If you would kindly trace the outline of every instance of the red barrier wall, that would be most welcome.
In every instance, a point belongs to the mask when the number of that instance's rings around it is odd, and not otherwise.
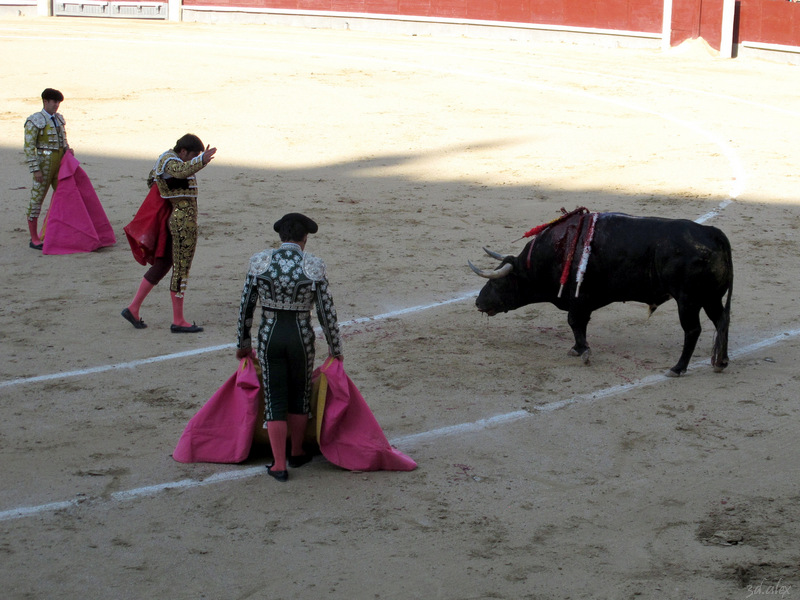
[[[734,34],[736,44],[744,41],[777,44],[789,46],[800,46],[800,2],[790,2],[786,0],[737,0]],[[701,37],[716,49],[720,49],[722,20],[723,0],[673,0],[672,28],[670,44],[674,46],[686,40]]]
[[[662,0],[322,0],[184,0],[184,7],[213,6],[347,12],[459,19],[484,20],[565,26],[569,26],[655,33],[661,32]]]
[[[663,0],[184,0],[184,7],[211,6],[356,13],[495,21],[656,33],[661,33]],[[800,3],[783,0],[737,0],[735,42],[749,41],[800,47]],[[703,37],[713,48],[720,49],[723,0],[673,0],[671,45],[676,45],[688,39]]]
[[[738,41],[758,42],[791,46],[800,46],[800,2],[790,2],[783,0],[740,0],[739,5],[739,22]]]
[[[670,43],[673,47],[686,40],[701,37],[716,49],[720,49],[723,0],[673,0],[672,25]]]

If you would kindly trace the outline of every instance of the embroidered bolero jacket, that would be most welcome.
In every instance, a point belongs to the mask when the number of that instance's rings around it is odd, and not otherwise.
[[[342,346],[335,307],[329,289],[324,262],[318,257],[302,251],[298,245],[284,242],[280,248],[264,250],[251,257],[240,304],[238,348],[252,348],[251,329],[256,302],[260,301],[263,313],[278,311],[310,312],[314,304],[331,356],[342,356]]]
[[[205,166],[202,161],[203,157],[202,153],[190,161],[183,162],[173,150],[169,150],[159,157],[149,175],[147,183],[149,189],[155,182],[162,197],[169,200],[185,198],[196,199],[198,195],[198,189],[195,174]]]
[[[30,173],[40,170],[39,154],[45,154],[69,147],[67,141],[64,116],[57,112],[52,118],[43,110],[29,116],[26,120],[24,127],[24,150]],[[52,123],[54,118],[57,126]]]

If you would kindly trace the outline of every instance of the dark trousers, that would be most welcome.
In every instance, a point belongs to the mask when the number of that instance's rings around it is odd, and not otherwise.
[[[267,421],[286,420],[288,414],[308,414],[310,405],[311,379],[314,355],[313,336],[310,344],[302,337],[299,314],[304,314],[306,323],[309,314],[290,311],[271,311],[272,322],[263,323],[259,335],[258,356],[262,366],[262,374],[265,396],[265,417]]]
[[[156,257],[152,265],[144,275],[144,279],[153,285],[157,285],[169,272],[173,265],[172,235],[168,233],[166,245],[165,255],[161,257]]]

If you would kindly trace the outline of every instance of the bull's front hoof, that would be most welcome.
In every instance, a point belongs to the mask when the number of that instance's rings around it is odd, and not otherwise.
[[[714,366],[713,368],[713,372],[718,373],[722,373],[726,367],[728,365],[723,365],[725,366]]]
[[[591,350],[588,348],[583,349],[585,350],[579,351],[575,346],[568,351],[568,356],[575,357],[580,357],[584,365],[588,365],[590,361],[591,357]]]
[[[669,369],[665,374],[665,376],[670,377],[680,377],[683,373],[684,372],[679,372],[672,369]]]
[[[581,355],[581,359],[584,365],[588,365],[590,364],[591,356],[591,350],[587,348]]]

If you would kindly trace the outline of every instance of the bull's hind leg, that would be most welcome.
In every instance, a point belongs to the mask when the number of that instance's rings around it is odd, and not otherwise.
[[[715,326],[715,336],[711,362],[715,372],[721,372],[729,365],[729,359],[727,351],[728,342],[729,316],[722,304],[721,300],[713,302],[709,305],[704,306],[704,310]]]
[[[586,332],[591,313],[582,313],[570,311],[568,314],[568,322],[573,332],[576,344],[570,350],[568,354],[571,356],[580,356],[584,364],[589,364],[591,357],[591,351],[586,342]]]
[[[701,332],[701,327],[699,317],[700,307],[696,305],[689,305],[684,302],[679,302],[679,316],[681,325],[684,331],[684,343],[681,355],[677,364],[668,371],[666,375],[672,377],[676,377],[685,373]]]

